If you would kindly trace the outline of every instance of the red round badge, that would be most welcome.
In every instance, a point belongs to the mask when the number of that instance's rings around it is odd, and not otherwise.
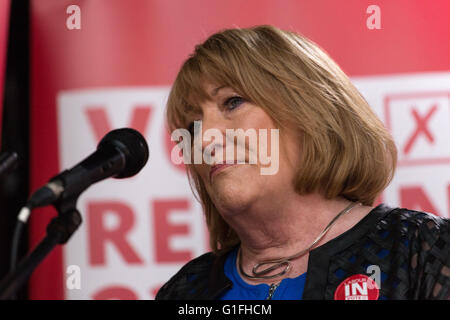
[[[379,296],[379,289],[375,281],[371,278],[363,274],[358,274],[349,277],[344,280],[337,288],[334,295],[334,300],[377,300]]]

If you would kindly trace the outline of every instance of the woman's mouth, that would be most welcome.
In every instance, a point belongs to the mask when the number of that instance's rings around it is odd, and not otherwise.
[[[233,163],[231,164],[217,164],[212,166],[210,170],[210,179],[211,181],[212,177],[221,171],[228,167],[236,165],[237,164]]]

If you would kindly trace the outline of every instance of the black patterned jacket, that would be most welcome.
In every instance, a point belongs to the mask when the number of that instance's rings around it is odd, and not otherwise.
[[[368,265],[378,265],[381,271],[381,286],[378,299],[450,299],[450,220],[438,217],[427,213],[401,208],[393,208],[381,203],[353,227],[339,236],[312,250],[309,256],[306,282],[303,293],[303,299],[326,300],[333,299],[337,287],[346,278],[355,274],[366,274]],[[182,300],[187,299],[197,299],[206,300],[217,299],[231,287],[233,283],[224,275],[224,264],[227,256],[226,252],[219,255],[207,253],[189,262],[159,290],[156,299]]]

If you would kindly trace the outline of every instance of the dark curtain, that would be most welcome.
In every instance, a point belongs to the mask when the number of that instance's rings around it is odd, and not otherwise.
[[[26,201],[29,191],[29,61],[29,0],[12,0],[10,7],[10,14],[6,66],[5,85],[3,107],[3,115],[1,147],[1,151],[14,151],[18,154],[19,160],[18,166],[14,171],[0,179],[0,276],[2,280],[9,270],[11,245],[17,214]],[[27,230],[24,230],[21,241],[20,256],[26,254],[28,247]],[[17,294],[18,299],[27,299],[27,290],[26,285]]]

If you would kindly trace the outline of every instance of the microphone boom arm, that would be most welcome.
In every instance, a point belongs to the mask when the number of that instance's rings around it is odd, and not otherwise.
[[[24,284],[35,269],[54,248],[58,244],[65,244],[82,223],[81,215],[75,206],[76,199],[63,205],[63,201],[58,203],[62,206],[58,206],[58,216],[51,220],[47,227],[47,233],[43,240],[38,244],[32,252],[23,259],[16,269],[5,277],[0,283],[0,300],[5,300],[13,298],[17,290]]]

